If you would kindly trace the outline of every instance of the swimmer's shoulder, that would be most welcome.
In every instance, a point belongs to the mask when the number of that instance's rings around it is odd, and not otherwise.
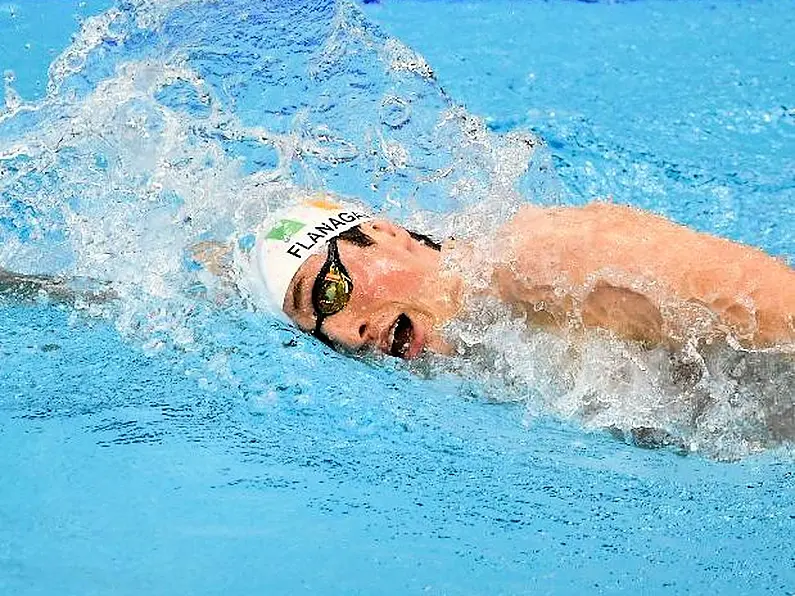
[[[561,231],[574,227],[578,228],[599,222],[603,224],[610,222],[624,222],[628,219],[635,219],[644,212],[630,207],[600,201],[596,201],[583,206],[564,205],[552,206],[523,205],[505,226],[505,232],[522,234]]]
[[[673,221],[661,215],[632,206],[599,200],[580,206],[564,206],[542,207],[531,205],[523,206],[503,228],[503,236],[510,240],[523,239],[524,242],[535,241],[541,244],[547,242],[554,246],[563,243],[571,247],[583,243],[596,249],[603,244],[608,247],[614,244],[628,245],[635,242],[648,248],[656,244],[665,245],[670,242],[692,243],[705,235]]]

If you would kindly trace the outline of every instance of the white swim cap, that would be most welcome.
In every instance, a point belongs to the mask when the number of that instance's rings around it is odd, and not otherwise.
[[[258,230],[255,245],[249,257],[251,273],[258,278],[252,285],[258,288],[257,294],[266,291],[268,301],[279,310],[283,310],[284,299],[291,281],[298,270],[308,258],[322,249],[329,240],[350,229],[374,218],[363,205],[340,201],[328,194],[318,194],[304,199],[296,205],[279,210],[266,220]]]

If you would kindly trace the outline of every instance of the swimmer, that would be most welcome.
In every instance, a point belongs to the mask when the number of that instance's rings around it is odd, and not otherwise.
[[[297,327],[334,347],[356,352],[375,351],[410,360],[425,352],[450,353],[453,349],[440,331],[475,299],[485,296],[505,304],[530,327],[550,330],[572,339],[591,329],[650,347],[680,348],[687,342],[724,340],[742,349],[791,348],[795,343],[795,270],[757,249],[692,230],[636,208],[598,202],[582,207],[524,207],[496,233],[486,258],[471,246],[449,241],[441,244],[384,219],[377,218],[361,206],[325,197],[282,210],[261,226],[249,251],[237,250],[234,258],[240,287],[253,300],[281,310]],[[228,249],[216,244],[205,244],[195,254],[216,274],[229,276]]]
[[[531,327],[549,330],[574,341],[585,332],[604,333],[648,347],[662,346],[675,351],[688,343],[724,341],[741,349],[780,349],[789,353],[795,345],[795,270],[760,250],[699,232],[635,208],[600,202],[581,207],[542,207],[525,205],[498,231],[487,250],[451,240],[441,244],[370,213],[365,207],[323,194],[277,212],[248,238],[231,245],[205,241],[192,248],[194,258],[217,276],[231,282],[256,305],[282,312],[299,328],[335,348],[355,352],[375,351],[410,360],[426,352],[445,354],[455,351],[442,329],[478,298],[498,300]],[[66,280],[13,274],[0,269],[0,294],[45,292],[67,302],[73,294]],[[111,294],[102,286],[89,297],[105,299]]]

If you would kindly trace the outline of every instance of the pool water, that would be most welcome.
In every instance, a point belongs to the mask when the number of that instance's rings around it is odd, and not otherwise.
[[[358,361],[334,354],[273,317],[215,297],[223,291],[185,265],[184,245],[244,229],[281,198],[279,184],[307,184],[355,194],[394,215],[444,233],[467,209],[500,209],[519,201],[582,203],[597,195],[650,208],[693,226],[763,247],[785,259],[795,255],[795,124],[791,102],[794,10],[779,3],[634,2],[630,3],[396,1],[358,5],[339,1],[122,2],[0,3],[3,69],[14,69],[0,121],[0,267],[113,279],[123,300],[113,305],[0,304],[0,594],[296,594],[501,594],[666,593],[795,594],[795,476],[790,442],[756,442],[735,416],[732,433],[698,428],[703,449],[640,449],[574,416],[566,418],[522,385],[441,371],[428,377],[393,361]],[[777,402],[792,403],[785,374],[769,366]],[[540,137],[547,143],[528,155],[524,141]],[[73,16],[102,15],[84,23],[80,35]]]
[[[421,53],[434,67],[448,92],[499,131],[523,126],[537,131],[554,149],[557,169],[568,187],[566,202],[586,202],[595,197],[609,197],[664,213],[690,225],[755,245],[791,260],[795,250],[795,204],[791,190],[795,171],[793,43],[788,34],[795,16],[781,5],[748,2],[718,3],[649,1],[618,3],[551,2],[531,4],[503,0],[495,3],[449,2],[388,2],[370,7],[369,14],[387,24],[388,31]],[[431,6],[435,18],[422,18]]]

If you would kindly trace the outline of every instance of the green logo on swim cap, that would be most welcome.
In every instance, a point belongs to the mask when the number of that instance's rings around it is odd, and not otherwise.
[[[306,225],[304,223],[293,220],[283,219],[272,228],[266,235],[266,239],[282,240],[283,241],[287,240]]]

